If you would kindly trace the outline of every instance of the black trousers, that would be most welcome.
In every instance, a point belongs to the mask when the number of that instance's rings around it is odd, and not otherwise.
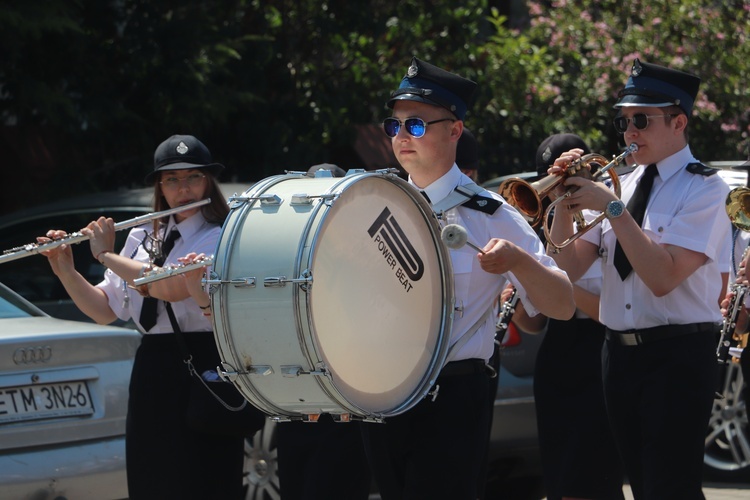
[[[363,423],[361,427],[368,459],[383,500],[433,500],[438,499],[475,500],[482,462],[487,446],[487,430],[491,409],[487,401],[489,375],[484,369],[472,373],[438,377],[439,392],[434,402],[428,397],[403,414],[388,418],[382,423]]]
[[[190,376],[173,334],[151,334],[144,336],[136,354],[130,384],[130,391],[126,429],[126,456],[129,496],[130,500],[205,499],[242,499],[242,478],[244,454],[244,439],[212,435],[191,430],[186,424],[186,414]],[[216,366],[219,358],[212,332],[184,333],[197,370]]]
[[[590,319],[572,319],[567,321],[551,320],[537,355],[534,378],[534,391],[540,449],[546,493],[549,500],[558,500],[565,497],[611,500],[623,499],[623,469],[607,416],[602,381],[601,351],[604,340],[604,325]]]
[[[370,472],[364,450],[360,428],[361,422],[336,422],[328,415],[322,415],[316,423],[295,421],[278,423],[276,427],[276,437],[279,479],[282,499],[289,500],[367,500],[370,489]]]
[[[635,346],[622,346],[615,340],[606,340],[602,352],[603,379],[608,414],[634,496],[638,500],[692,500],[705,498],[702,492],[702,475],[704,446],[718,375],[718,365],[716,359],[716,331],[707,331]]]

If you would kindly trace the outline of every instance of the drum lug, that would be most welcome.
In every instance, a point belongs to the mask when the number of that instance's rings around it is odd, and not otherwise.
[[[288,283],[299,283],[302,289],[306,290],[312,282],[312,274],[310,270],[305,270],[302,274],[300,278],[293,279],[289,279],[285,276],[271,277],[264,278],[264,287],[284,287]]]
[[[312,205],[313,196],[306,194],[293,194],[291,200],[290,205],[294,206],[303,205]]]
[[[367,416],[362,418],[362,422],[369,423],[384,423],[385,419],[381,417],[377,417]]]
[[[459,303],[454,306],[454,312],[457,313],[458,317],[461,318],[463,317],[464,308],[463,306],[463,302],[459,300]]]
[[[256,285],[256,277],[248,277],[236,278],[229,280],[224,280],[218,279],[218,276],[212,270],[211,277],[213,279],[204,279],[200,282],[204,285],[210,285],[210,289],[209,293],[213,293],[218,285],[227,284],[231,284],[238,288],[254,288]]]
[[[265,206],[276,206],[282,204],[282,199],[273,194],[263,194],[257,197],[253,197],[241,195],[230,196],[228,199],[230,209],[234,209],[249,201],[258,200]]]
[[[317,370],[309,371],[304,371],[302,367],[298,365],[284,365],[280,366],[283,377],[292,378],[302,375],[324,376],[328,376],[327,369],[323,368]]]
[[[246,371],[242,372],[237,371],[235,368],[228,363],[222,361],[221,365],[217,366],[217,373],[221,379],[228,382],[232,382],[240,375],[258,375],[263,376],[272,375],[274,372],[272,367],[268,365],[252,365],[248,367]]]
[[[435,401],[438,396],[440,386],[441,385],[437,384],[435,384],[431,391],[427,392],[427,396],[429,396],[432,402],[436,402]]]
[[[272,367],[268,365],[250,365],[247,369],[246,373],[250,375],[255,375],[266,376],[271,375],[275,372]]]

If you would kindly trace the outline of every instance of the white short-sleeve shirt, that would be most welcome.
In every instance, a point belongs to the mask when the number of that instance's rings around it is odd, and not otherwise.
[[[164,264],[179,264],[177,258],[193,252],[211,255],[215,253],[221,230],[221,226],[209,223],[200,212],[177,224],[171,216],[164,234],[168,234],[175,226],[181,233]],[[108,269],[105,273],[104,280],[97,285],[107,294],[110,307],[121,320],[133,319],[141,331],[144,331],[139,322],[143,299],[138,292],[129,288],[124,280]],[[171,303],[180,329],[185,332],[212,331],[212,325],[210,319],[203,315],[199,307],[191,298]],[[120,255],[145,263],[149,262],[149,255],[144,246],[144,242],[152,231],[152,224],[148,223],[131,230]],[[163,301],[159,301],[157,308],[157,323],[147,334],[172,333],[173,329]]]
[[[495,299],[509,281],[517,288],[520,299],[531,317],[539,312],[529,301],[523,287],[511,272],[503,275],[488,273],[481,269],[477,256],[477,251],[468,246],[457,249],[449,249],[454,275],[454,290],[456,303],[463,306],[463,312],[454,316],[450,342],[451,346],[480,321],[479,330],[452,356],[452,360],[478,358],[487,360],[492,355],[495,332],[494,315],[489,314]],[[469,241],[481,248],[492,238],[501,238],[512,242],[536,258],[546,266],[565,274],[546,253],[537,234],[517,210],[503,200],[499,194],[484,190],[482,196],[491,197],[503,203],[492,215],[462,206],[448,210],[445,214],[443,224],[459,224],[466,229]],[[471,183],[471,179],[461,173],[455,163],[451,170],[435,182],[423,189],[435,206],[459,186]]]
[[[598,246],[603,259],[603,284],[600,307],[600,320],[608,327],[615,330],[640,329],[664,325],[722,321],[718,301],[721,291],[721,273],[726,271],[727,261],[726,252],[731,231],[723,203],[730,188],[718,175],[703,175],[691,173],[686,169],[689,163],[697,163],[688,146],[657,164],[658,174],[655,179],[646,210],[642,227],[647,237],[658,243],[678,246],[707,255],[707,261],[669,294],[657,298],[634,271],[622,282],[613,262],[617,237],[607,220],[581,238]],[[632,197],[635,187],[645,171],[645,165],[640,165],[621,182],[621,198],[626,203]]]

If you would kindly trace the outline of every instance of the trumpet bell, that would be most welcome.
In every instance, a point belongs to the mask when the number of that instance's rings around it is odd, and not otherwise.
[[[728,193],[725,204],[725,209],[730,220],[734,226],[746,232],[750,231],[750,188],[744,187],[738,187],[733,189]]]
[[[542,206],[542,200],[539,195],[538,186],[534,185],[540,181],[534,183],[530,183],[520,178],[511,178],[502,182],[498,188],[498,193],[509,203],[516,208],[532,227],[536,227],[540,223],[543,211]]]
[[[543,202],[558,185],[570,176],[579,176],[592,179],[598,174],[596,173],[609,163],[602,155],[593,153],[582,156],[580,160],[568,166],[565,175],[548,175],[532,183],[516,177],[505,180],[498,187],[498,192],[506,201],[520,212],[533,228],[537,228],[544,218],[545,207]],[[619,181],[612,172],[610,175],[614,181]]]

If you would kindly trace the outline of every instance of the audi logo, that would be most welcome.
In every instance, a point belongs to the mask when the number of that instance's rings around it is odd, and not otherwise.
[[[52,358],[52,348],[49,346],[33,346],[35,347],[17,348],[13,354],[13,362],[18,365],[23,364],[46,363]]]

